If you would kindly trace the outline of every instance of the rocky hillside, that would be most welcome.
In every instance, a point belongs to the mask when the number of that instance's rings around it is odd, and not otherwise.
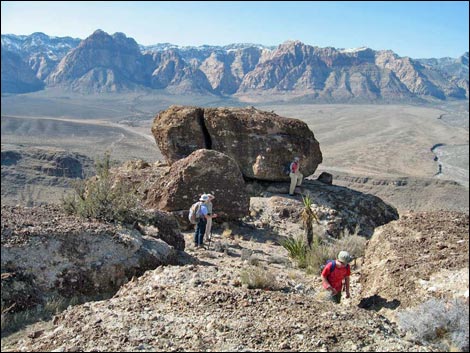
[[[284,248],[279,245],[277,237],[282,235],[263,229],[261,214],[241,224],[224,228],[216,225],[212,242],[204,249],[194,249],[192,245],[192,233],[183,233],[187,244],[186,251],[195,258],[195,263],[182,266],[161,266],[127,283],[110,299],[71,307],[48,323],[39,323],[16,335],[2,339],[2,351],[9,351],[253,351],[440,351],[439,345],[418,343],[398,328],[391,315],[383,316],[385,310],[398,312],[430,297],[446,298],[468,295],[468,216],[456,213],[441,213],[407,214],[404,219],[384,226],[376,239],[373,235],[364,258],[352,265],[352,299],[344,299],[340,305],[324,302],[321,292],[319,274],[308,274],[292,265]],[[242,283],[242,274],[255,269],[262,272],[266,284],[264,289],[250,289]],[[280,228],[289,223],[288,229],[296,225],[291,218],[277,219],[275,208],[265,207],[266,216],[271,219],[273,228]],[[401,281],[388,286],[383,276],[390,273]],[[396,252],[384,251],[398,242],[407,240]],[[429,250],[432,261],[422,262],[422,254]],[[413,235],[419,230],[419,236],[402,237],[411,231]],[[456,280],[450,285],[446,273]],[[406,267],[414,270],[400,275]],[[396,267],[402,270],[391,271]]]
[[[397,220],[376,229],[373,236],[369,242],[365,255],[363,270],[361,274],[363,305],[370,307],[375,305],[377,310],[392,307],[394,301],[396,307],[413,307],[433,297],[445,298],[468,297],[469,279],[469,255],[468,251],[469,243],[469,216],[462,213],[441,211],[433,212],[407,213]]]
[[[44,88],[44,83],[37,78],[33,69],[26,64],[18,55],[13,52],[6,50],[5,51],[2,46],[1,55],[1,82],[2,92],[17,93],[23,93],[40,90]]]
[[[23,203],[31,207],[36,200],[40,195],[42,200],[54,201],[60,200],[66,190],[70,189],[76,179],[83,179],[89,177],[94,174],[94,162],[87,156],[80,154],[52,148],[43,148],[25,147],[2,144],[1,156],[2,200],[2,204],[14,204]],[[43,196],[38,194],[43,192]]]
[[[175,93],[198,93],[234,96],[244,100],[248,97],[280,95],[286,97],[321,102],[365,102],[402,100],[414,100],[422,98],[453,99],[469,99],[468,62],[468,52],[455,59],[414,59],[406,57],[400,57],[391,51],[377,51],[367,48],[349,49],[321,48],[294,41],[288,41],[275,48],[246,44],[232,45],[221,47],[179,47],[167,44],[142,47],[122,33],[109,34],[98,30],[81,42],[71,38],[50,38],[40,32],[27,36],[2,35],[2,53],[8,51],[20,56],[13,66],[5,66],[10,62],[2,60],[2,92],[36,91],[43,88],[38,82],[47,87],[57,86],[86,93],[130,91],[148,89],[163,89]],[[25,76],[27,71],[30,76],[32,71],[39,81],[23,80],[13,85],[13,72],[23,72]]]

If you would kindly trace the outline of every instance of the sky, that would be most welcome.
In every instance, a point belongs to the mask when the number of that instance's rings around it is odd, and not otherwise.
[[[376,50],[393,50],[397,55],[415,58],[458,57],[469,50],[469,1],[373,1],[369,2],[355,1],[223,1],[216,2],[196,1],[39,1],[1,1],[1,34],[28,35],[39,31],[51,36],[86,39],[98,28],[110,34],[120,31],[143,45],[170,43],[182,46],[221,45],[236,43],[250,43],[276,46],[288,40],[298,40],[309,45],[321,47],[349,48],[366,47]]]

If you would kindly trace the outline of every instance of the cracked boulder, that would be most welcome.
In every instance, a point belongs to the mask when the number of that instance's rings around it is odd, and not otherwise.
[[[301,157],[301,172],[306,176],[313,174],[318,166],[322,161],[322,156],[319,145],[312,132],[305,123],[297,119],[285,118],[270,112],[261,111],[254,108],[205,108],[181,106],[171,106],[170,108],[159,113],[154,120],[152,127],[152,131],[159,148],[169,164],[173,164],[178,160],[186,157],[196,150],[202,148],[222,152],[235,160],[239,167],[244,177],[261,180],[278,181],[286,181],[290,178],[283,173],[284,166],[296,156]]]

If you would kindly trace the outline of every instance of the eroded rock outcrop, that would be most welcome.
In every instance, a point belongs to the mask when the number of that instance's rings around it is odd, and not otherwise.
[[[214,211],[224,220],[235,220],[246,216],[249,212],[249,196],[246,190],[243,177],[237,164],[233,159],[222,153],[213,150],[201,149],[169,166],[160,164],[151,165],[143,163],[131,164],[113,170],[114,178],[124,181],[139,191],[147,208],[162,210],[173,213],[178,219],[180,226],[187,226],[187,213],[191,205],[204,193],[211,193],[216,196],[216,203]]]
[[[469,236],[468,232],[469,220],[468,214],[457,212],[440,211],[438,212],[428,212],[410,213],[403,215],[400,220],[385,225],[377,229],[370,241],[365,254],[365,260],[361,275],[362,289],[361,297],[363,298],[362,307],[377,310],[384,308],[401,309],[418,305],[433,297],[437,297],[445,299],[464,297],[466,291],[468,301],[469,252]]]
[[[187,156],[196,150],[202,148],[215,150],[224,153],[236,161],[245,177],[262,180],[290,180],[283,172],[283,166],[295,156],[301,157],[301,172],[306,176],[313,174],[318,166],[322,161],[322,156],[318,142],[306,123],[296,119],[284,118],[273,113],[258,110],[253,107],[248,109],[236,108],[204,108],[180,106],[173,106],[168,109],[159,113],[155,119],[152,128],[152,132],[161,151],[170,165]]]
[[[317,180],[305,180],[299,191],[311,198],[312,204],[311,208],[318,218],[319,223],[314,225],[316,234],[327,237],[340,238],[348,234],[355,234],[366,237],[370,237],[376,228],[399,218],[397,210],[377,197],[339,186],[326,184]],[[264,183],[254,182],[249,184],[247,188],[252,196],[258,196],[251,198],[251,210],[257,214],[259,226],[272,227],[277,233],[294,235],[304,232],[296,229],[302,225],[301,213],[304,207],[302,200],[298,197],[288,197],[278,194],[287,194],[289,185],[285,183]]]
[[[11,308],[16,311],[41,303],[47,297],[58,295],[69,298],[77,296],[94,296],[115,291],[133,276],[138,276],[161,265],[180,263],[179,251],[167,243],[172,243],[184,250],[184,239],[178,229],[175,220],[171,221],[172,216],[161,213],[154,227],[147,227],[144,235],[136,230],[96,221],[86,220],[61,213],[56,206],[45,206],[28,208],[2,206],[1,246],[2,296],[2,308]],[[172,233],[163,235],[170,228]],[[172,234],[176,238],[172,240],[168,239]]]

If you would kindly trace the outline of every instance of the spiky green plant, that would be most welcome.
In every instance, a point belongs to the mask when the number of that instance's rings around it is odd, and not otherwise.
[[[283,246],[288,252],[288,256],[296,262],[299,268],[305,268],[306,264],[307,254],[308,250],[303,239],[298,238],[288,237],[280,242],[281,246]]]
[[[318,225],[319,223],[318,218],[312,208],[312,203],[313,205],[312,199],[310,195],[306,195],[302,197],[304,207],[302,211],[301,216],[302,222],[305,229],[306,243],[310,249],[312,247],[313,239],[313,224],[314,220]]]

